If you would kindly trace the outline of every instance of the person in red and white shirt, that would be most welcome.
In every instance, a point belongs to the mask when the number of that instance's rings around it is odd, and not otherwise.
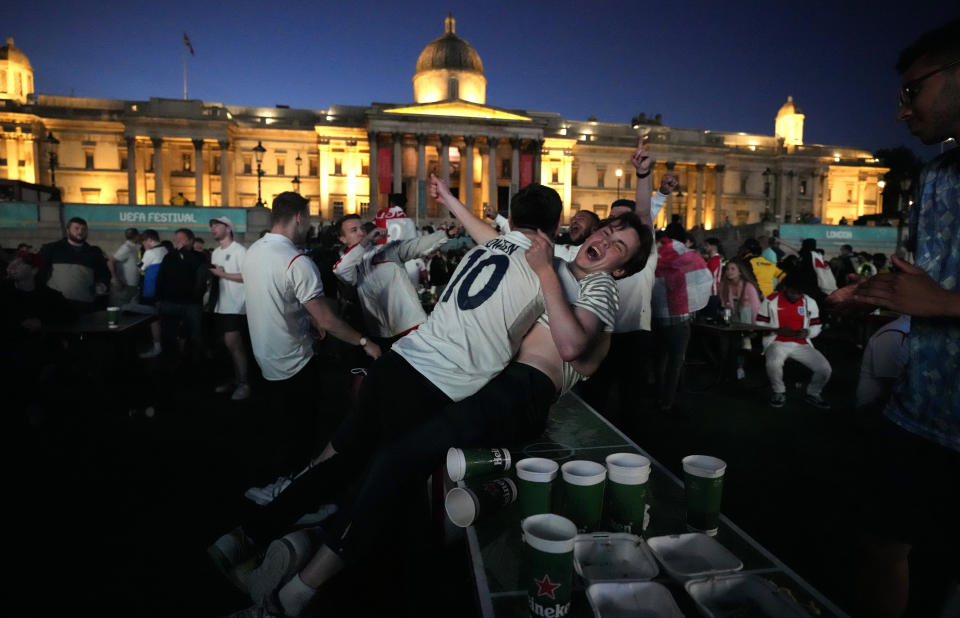
[[[829,404],[821,398],[821,392],[831,376],[831,365],[822,353],[815,349],[810,340],[818,336],[822,328],[819,316],[819,307],[814,299],[800,291],[796,277],[790,274],[780,283],[779,290],[764,300],[757,315],[756,322],[776,329],[763,337],[763,352],[766,358],[766,369],[773,393],[770,400],[770,406],[781,408],[786,400],[786,388],[783,381],[783,368],[787,359],[796,360],[814,372],[806,390],[805,402],[822,409],[830,409]]]
[[[712,237],[704,240],[704,249],[707,266],[711,273],[713,280],[711,295],[717,295],[719,287],[721,275],[723,268],[723,259],[720,254],[721,248],[720,242],[718,238]]]

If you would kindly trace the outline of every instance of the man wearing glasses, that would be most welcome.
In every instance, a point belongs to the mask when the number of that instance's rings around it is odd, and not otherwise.
[[[900,616],[909,609],[911,615],[953,615],[960,610],[960,593],[955,563],[933,567],[924,578],[928,594],[909,594],[909,556],[914,544],[939,549],[955,557],[960,550],[955,504],[960,503],[960,280],[960,149],[955,145],[927,164],[920,174],[915,206],[910,211],[910,241],[914,265],[894,257],[895,272],[875,276],[855,289],[853,300],[911,315],[912,329],[908,362],[888,402],[882,402],[871,419],[872,462],[883,462],[871,471],[875,482],[866,483],[873,514],[863,521],[873,521],[864,543],[863,568],[858,571],[858,593],[862,616]],[[925,145],[960,138],[960,18],[926,34],[901,53],[896,69],[902,74],[898,116]],[[884,496],[882,508],[877,502]]]

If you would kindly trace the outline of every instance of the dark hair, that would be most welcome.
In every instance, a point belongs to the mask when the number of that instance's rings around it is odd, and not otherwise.
[[[591,220],[592,225],[595,229],[601,225],[601,221],[599,217],[595,212],[588,210],[581,210],[575,214],[582,214],[587,216]]]
[[[853,249],[852,245],[846,244],[841,245],[841,250],[845,250],[851,252],[849,253],[853,253]]]
[[[882,253],[875,253],[872,257],[872,261],[874,265],[878,268],[882,268],[886,265],[887,259],[886,254]]]
[[[551,236],[555,233],[562,211],[562,201],[558,193],[553,189],[536,183],[532,183],[514,195],[510,205],[511,220],[514,228],[524,228],[541,231]]]
[[[666,226],[665,233],[667,237],[682,243],[686,241],[687,233],[679,222],[674,221]]]
[[[280,224],[286,224],[298,214],[307,211],[309,201],[299,194],[290,191],[281,193],[274,198],[272,205],[271,221],[273,225]]]
[[[142,232],[141,236],[141,240],[149,239],[159,243],[160,239],[156,230],[151,229],[147,229]]]
[[[136,228],[130,227],[125,230],[124,235],[127,240],[134,240],[139,237],[139,233]]]
[[[797,291],[803,291],[804,287],[798,272],[794,271],[787,274],[780,282],[778,286],[778,289],[790,288]]]
[[[67,227],[68,227],[72,224],[76,223],[81,225],[88,226],[88,224],[86,220],[80,217],[74,217],[70,219],[69,219],[67,223]]]
[[[621,214],[607,219],[601,223],[601,228],[608,226],[616,230],[631,228],[637,232],[640,243],[636,253],[621,267],[625,271],[620,277],[626,277],[642,270],[646,264],[654,242],[653,233],[649,226],[643,224],[637,215],[631,212]]]
[[[397,206],[405,211],[407,203],[407,198],[405,194],[401,193],[392,193],[388,195],[388,203],[393,206]]]
[[[369,233],[374,230],[377,226],[376,225],[373,221],[368,221],[364,223],[363,223],[361,227],[365,233]]]
[[[762,251],[759,241],[755,238],[749,238],[744,241],[744,247],[747,251],[755,256],[761,255]]]
[[[817,243],[816,239],[812,238],[806,238],[802,240],[801,247],[801,251],[806,252],[811,252],[817,249]]]
[[[715,237],[709,237],[704,239],[704,244],[709,244],[715,246],[720,250],[721,244],[719,238]]]
[[[192,243],[195,239],[195,235],[190,229],[186,228],[180,228],[175,230],[175,234],[184,234],[188,239]]]
[[[359,220],[362,218],[356,214],[349,214],[342,217],[336,221],[335,226],[336,232],[338,237],[343,235],[343,229],[342,227],[345,222],[349,220]]]
[[[201,244],[205,244],[205,242],[203,238],[201,237],[195,237],[192,242],[196,243],[198,242]]]
[[[615,207],[624,207],[629,208],[632,213],[636,210],[636,202],[633,200],[627,199],[618,199],[613,202],[610,207],[611,212]]]
[[[960,19],[955,19],[940,27],[927,32],[922,35],[908,47],[901,51],[896,64],[896,70],[901,74],[907,71],[918,59],[925,58],[933,63],[946,63],[960,59]]]

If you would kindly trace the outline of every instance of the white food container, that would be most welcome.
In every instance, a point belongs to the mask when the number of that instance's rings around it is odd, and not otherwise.
[[[577,536],[574,547],[574,563],[576,571],[589,584],[599,582],[610,582],[647,581],[656,577],[660,573],[657,565],[645,542],[638,536],[627,533],[614,533],[600,532],[591,534],[582,534]]]
[[[685,618],[667,588],[655,582],[605,582],[590,585],[585,591],[596,618]]]
[[[779,592],[774,586],[756,575],[746,574],[735,574],[705,579],[692,580],[685,583],[685,588],[703,614],[709,618],[719,618],[727,616],[734,612],[754,609],[750,615],[762,615],[772,618],[810,618],[806,612]]]
[[[703,533],[686,533],[684,534],[654,537],[647,540],[650,549],[668,574],[677,581],[681,582],[692,579],[739,571],[743,568],[743,562],[713,538]]]

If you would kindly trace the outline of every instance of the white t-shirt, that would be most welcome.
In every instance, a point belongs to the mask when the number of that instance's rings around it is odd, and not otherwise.
[[[245,304],[245,291],[243,283],[229,280],[224,278],[217,278],[219,282],[219,295],[214,312],[220,314],[242,314],[246,313]],[[239,242],[233,241],[225,248],[217,247],[212,253],[211,262],[213,266],[221,266],[227,274],[241,274],[246,253],[246,249]]]
[[[145,251],[141,259],[140,268],[141,272],[145,273],[150,266],[160,264],[167,253],[167,249],[162,245],[158,245]]]
[[[311,259],[300,252],[288,238],[278,234],[268,233],[250,247],[243,262],[242,272],[246,296],[246,310],[254,355],[266,379],[272,381],[284,380],[294,376],[313,356],[309,317],[302,304],[324,295],[319,271]]]
[[[513,231],[470,250],[460,262],[433,311],[423,325],[394,344],[393,349],[454,401],[460,401],[476,392],[504,368],[520,347],[523,337],[545,308],[538,278],[526,261],[525,252],[531,245],[525,234]]]
[[[909,358],[909,349],[908,340],[911,322],[909,316],[903,316],[883,326],[872,335],[864,349],[856,392],[856,406],[863,406],[889,397],[895,379],[899,378]]]
[[[130,241],[125,241],[117,250],[113,256],[114,260],[120,267],[117,273],[118,277],[125,286],[133,287],[139,285],[139,277],[140,271],[138,267],[138,258],[139,246]]]

